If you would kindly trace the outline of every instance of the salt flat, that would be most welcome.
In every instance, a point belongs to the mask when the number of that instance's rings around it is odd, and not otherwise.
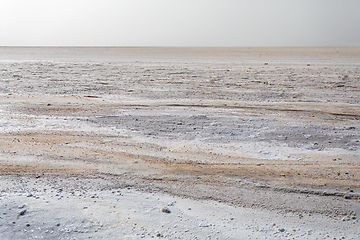
[[[0,233],[2,239],[25,238],[80,238],[133,239],[163,237],[169,239],[264,239],[330,239],[343,237],[356,239],[360,237],[358,218],[360,211],[360,115],[359,100],[360,78],[360,48],[0,48],[0,126],[1,204]],[[161,212],[161,208],[169,208],[170,213]]]

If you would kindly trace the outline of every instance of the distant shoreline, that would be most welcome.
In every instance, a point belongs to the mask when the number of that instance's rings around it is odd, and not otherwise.
[[[74,61],[101,61],[134,62],[138,61],[143,62],[205,62],[242,63],[258,63],[262,64],[268,62],[275,64],[297,63],[302,64],[310,64],[323,63],[330,64],[335,62],[345,64],[356,64],[360,63],[360,47],[105,47],[97,46],[93,47],[83,46],[79,47],[75,46],[71,47],[65,46],[58,47],[54,46],[28,46],[24,47],[18,46],[4,46],[0,48],[0,60],[29,60]]]

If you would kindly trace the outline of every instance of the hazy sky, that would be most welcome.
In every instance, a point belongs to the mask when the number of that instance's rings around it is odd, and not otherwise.
[[[360,0],[0,0],[0,45],[75,45],[146,46],[360,46]]]

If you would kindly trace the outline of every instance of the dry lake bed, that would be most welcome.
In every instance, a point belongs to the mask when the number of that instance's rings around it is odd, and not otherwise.
[[[0,239],[7,239],[293,239],[360,239],[360,107],[360,48],[54,48],[22,48],[0,47]]]

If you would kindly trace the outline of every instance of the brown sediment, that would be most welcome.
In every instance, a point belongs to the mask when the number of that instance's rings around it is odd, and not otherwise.
[[[0,172],[10,174],[14,173],[23,174],[44,173],[57,174],[61,173],[72,174],[94,173],[98,172],[94,169],[84,169],[71,167],[61,166],[48,165],[43,163],[36,164],[14,163],[0,162],[0,166],[1,168]]]
[[[219,178],[227,178],[228,181],[245,178],[250,178],[255,181],[264,182],[268,184],[310,186],[317,187],[326,186],[334,188],[339,187],[349,187],[360,190],[360,163],[350,163],[328,159],[320,161],[303,161],[260,159],[252,158],[232,158],[233,163],[229,163],[229,156],[204,152],[187,153],[196,156],[196,161],[190,161],[181,157],[182,151],[177,152],[173,150],[172,153],[177,160],[168,159],[164,150],[158,146],[141,143],[135,143],[128,138],[111,137],[81,136],[68,132],[46,133],[32,133],[21,134],[5,134],[1,135],[0,149],[2,156],[6,156],[7,161],[0,161],[1,167],[0,171],[4,173],[53,173],[86,174],[129,171],[138,177],[145,176],[150,174],[161,175],[163,179],[175,177],[180,181],[186,176],[203,176],[207,178],[207,183],[216,185]],[[27,158],[35,156],[38,160],[28,162]],[[10,159],[17,159],[16,162]]]

